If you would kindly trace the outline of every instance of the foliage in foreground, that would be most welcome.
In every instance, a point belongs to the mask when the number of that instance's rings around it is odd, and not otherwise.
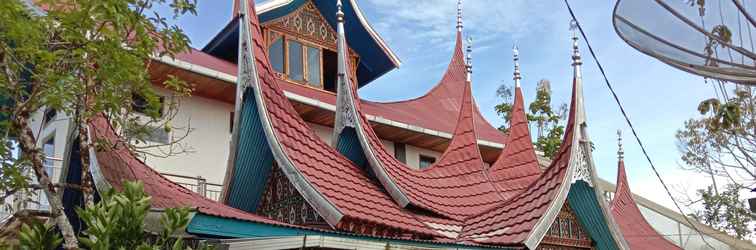
[[[697,194],[701,198],[702,208],[695,212],[692,216],[703,223],[713,228],[727,233],[734,236],[739,239],[747,239],[752,233],[748,226],[752,220],[750,212],[746,207],[739,194],[741,187],[732,184],[727,186],[725,190],[720,193],[711,185],[705,189],[698,189]]]
[[[77,207],[77,212],[87,228],[78,239],[84,247],[94,250],[121,249],[155,250],[160,249],[170,249],[177,250],[190,249],[180,235],[189,223],[189,216],[190,210],[186,208],[170,208],[163,211],[160,220],[161,231],[157,236],[145,233],[145,220],[151,208],[150,198],[144,191],[143,183],[137,182],[125,182],[122,192],[109,191],[102,194],[102,200],[94,205],[82,209]],[[34,224],[22,226],[20,246],[23,249],[53,249],[62,243],[62,237],[49,225]],[[200,249],[210,249],[206,246],[201,246]]]
[[[722,93],[724,98],[713,98],[702,101],[698,106],[698,110],[701,116],[685,122],[684,127],[677,132],[678,146],[682,154],[681,159],[685,164],[684,168],[696,172],[710,176],[713,182],[711,186],[706,189],[698,190],[695,203],[701,203],[702,207],[694,212],[693,216],[703,223],[741,239],[745,238],[753,233],[748,224],[753,220],[738,192],[746,192],[756,187],[756,157],[756,99],[754,90],[750,87],[738,86],[730,93]],[[719,186],[714,182],[722,179],[727,183],[724,190],[719,190]]]
[[[192,127],[174,127],[171,123],[180,99],[191,94],[190,85],[170,75],[155,79],[150,74],[150,66],[155,57],[170,57],[189,50],[190,41],[181,28],[171,23],[186,14],[196,14],[196,0],[0,0],[0,158],[0,192],[5,195],[28,191],[30,178],[24,176],[31,172],[39,185],[34,189],[39,189],[48,200],[53,218],[64,239],[64,249],[75,249],[79,247],[76,236],[65,214],[59,197],[63,190],[54,186],[44,168],[45,156],[37,143],[41,141],[39,133],[31,130],[32,116],[41,111],[52,114],[45,123],[70,122],[78,135],[81,154],[81,190],[87,207],[93,203],[93,187],[89,173],[89,147],[99,147],[98,142],[90,145],[88,126],[91,121],[105,113],[127,146],[133,151],[144,154],[155,153],[166,157],[187,151],[179,142],[189,133]],[[145,139],[162,130],[179,132],[179,138],[165,145],[147,144]],[[16,141],[21,152],[20,157],[10,157],[11,141]],[[160,96],[152,84],[168,89],[172,96]],[[44,8],[31,8],[30,3]],[[134,112],[143,113],[138,118]]]

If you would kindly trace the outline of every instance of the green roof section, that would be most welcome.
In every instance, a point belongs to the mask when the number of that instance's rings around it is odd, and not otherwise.
[[[584,181],[579,180],[570,187],[567,199],[570,207],[574,212],[579,221],[596,245],[594,246],[599,250],[619,250],[615,240],[609,227],[607,221],[597,198],[594,188]]]
[[[254,213],[257,209],[264,191],[265,185],[274,163],[272,151],[270,150],[262,124],[260,120],[260,116],[255,98],[255,92],[247,88],[241,111],[239,125],[239,137],[232,175],[226,177],[231,178],[227,192],[229,192],[227,204],[238,209]]]

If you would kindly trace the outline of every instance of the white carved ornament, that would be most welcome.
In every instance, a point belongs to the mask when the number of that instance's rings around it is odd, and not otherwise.
[[[576,183],[579,179],[585,182],[590,186],[593,187],[591,172],[589,155],[586,152],[590,146],[590,142],[580,142],[579,146],[578,144],[577,154],[573,160],[573,170],[574,170],[573,174],[572,183]]]

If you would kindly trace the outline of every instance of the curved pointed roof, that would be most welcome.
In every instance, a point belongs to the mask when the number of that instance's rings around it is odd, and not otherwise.
[[[257,17],[252,10],[255,2],[248,0],[246,12],[250,18],[245,18],[243,34],[250,33],[242,37],[242,48],[246,48],[240,57],[240,71],[243,75],[239,77],[239,85],[243,85],[246,89],[243,99],[245,103],[244,108],[254,110],[247,119],[259,120],[258,125],[262,131],[277,165],[296,189],[313,209],[333,228],[349,232],[364,233],[365,225],[380,229],[372,233],[379,236],[411,235],[415,237],[430,237],[441,236],[416,219],[414,215],[398,206],[377,186],[367,176],[365,172],[321,140],[299,116],[278,85],[272,68],[267,58]]]
[[[151,196],[151,203],[153,208],[170,208],[186,206],[196,208],[198,212],[208,215],[282,226],[294,226],[242,211],[208,199],[203,196],[169,180],[137,158],[122,142],[104,116],[98,116],[89,125],[89,131],[91,135],[91,141],[98,141],[108,145],[104,150],[94,151],[94,148],[90,153],[90,157],[93,161],[91,170],[98,191],[103,192],[111,188],[120,189],[125,181],[141,181],[144,186],[144,191]]]
[[[488,170],[490,176],[499,191],[505,199],[509,199],[526,188],[538,178],[541,172],[532,142],[524,108],[522,91],[520,87],[516,85],[512,114],[510,121],[510,126],[509,133],[505,142],[506,146],[497,159]]]
[[[361,100],[365,112],[369,114],[384,115],[388,118],[410,124],[422,121],[425,128],[441,131],[453,131],[456,126],[455,118],[460,110],[464,93],[460,89],[458,76],[464,78],[465,74],[463,53],[460,34],[458,35],[451,61],[440,81],[426,93],[421,96],[411,99],[392,102],[380,102],[365,100]],[[481,113],[477,105],[473,102],[473,113],[475,124],[475,128],[479,138],[484,138],[489,141],[500,142],[505,140],[504,134],[488,122]]]
[[[624,161],[621,157],[618,162],[618,170],[616,190],[611,205],[611,212],[623,235],[631,249],[682,249],[665,238],[656,231],[643,216],[640,210],[634,200],[629,185],[625,169]]]
[[[506,202],[477,216],[471,218],[465,223],[464,232],[460,237],[464,239],[482,243],[497,244],[525,244],[532,238],[540,239],[535,233],[539,227],[548,229],[557,212],[561,208],[565,201],[574,172],[574,162],[580,145],[577,143],[576,110],[577,100],[575,91],[577,80],[573,85],[573,92],[569,118],[566,128],[566,133],[558,153],[549,166],[537,179]],[[548,218],[550,213],[552,218]]]
[[[534,182],[505,202],[476,216],[468,218],[459,239],[488,244],[524,245],[531,249],[535,249],[544,237],[568,199],[580,222],[600,249],[626,249],[624,241],[619,233],[602,196],[600,191],[592,187],[598,177],[591,157],[590,144],[586,129],[585,109],[583,102],[580,54],[577,50],[577,38],[574,36],[574,45],[573,64],[574,72],[570,110],[564,138],[557,154],[549,166]]]
[[[461,93],[455,128],[450,144],[437,162],[425,169],[416,170],[399,161],[385,149],[370,125],[360,105],[356,87],[340,91],[339,95],[349,95],[350,102],[338,103],[336,110],[349,110],[356,119],[355,130],[370,168],[378,180],[397,203],[403,207],[419,207],[449,218],[461,219],[486,210],[503,200],[490,181],[484,169],[477,143],[477,137],[475,129],[474,103],[471,91],[471,82],[467,81],[467,68],[462,51],[461,32],[458,31],[453,57],[439,85]],[[434,109],[425,109],[421,113],[433,113]]]

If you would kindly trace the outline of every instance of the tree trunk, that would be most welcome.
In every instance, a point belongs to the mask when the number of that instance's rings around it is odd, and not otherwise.
[[[79,135],[80,150],[81,168],[81,189],[84,201],[84,206],[89,207],[94,205],[93,189],[92,180],[90,174],[90,157],[89,153],[90,149],[88,129],[88,121],[83,121],[78,125]]]
[[[12,119],[15,126],[21,131],[19,137],[19,145],[24,155],[30,158],[33,170],[38,181],[43,188],[41,189],[48,199],[53,220],[61,232],[64,239],[64,249],[78,249],[78,241],[75,233],[64,211],[63,205],[54,186],[44,168],[43,160],[43,156],[36,144],[34,135],[28,123],[28,112],[25,114],[17,115]]]

